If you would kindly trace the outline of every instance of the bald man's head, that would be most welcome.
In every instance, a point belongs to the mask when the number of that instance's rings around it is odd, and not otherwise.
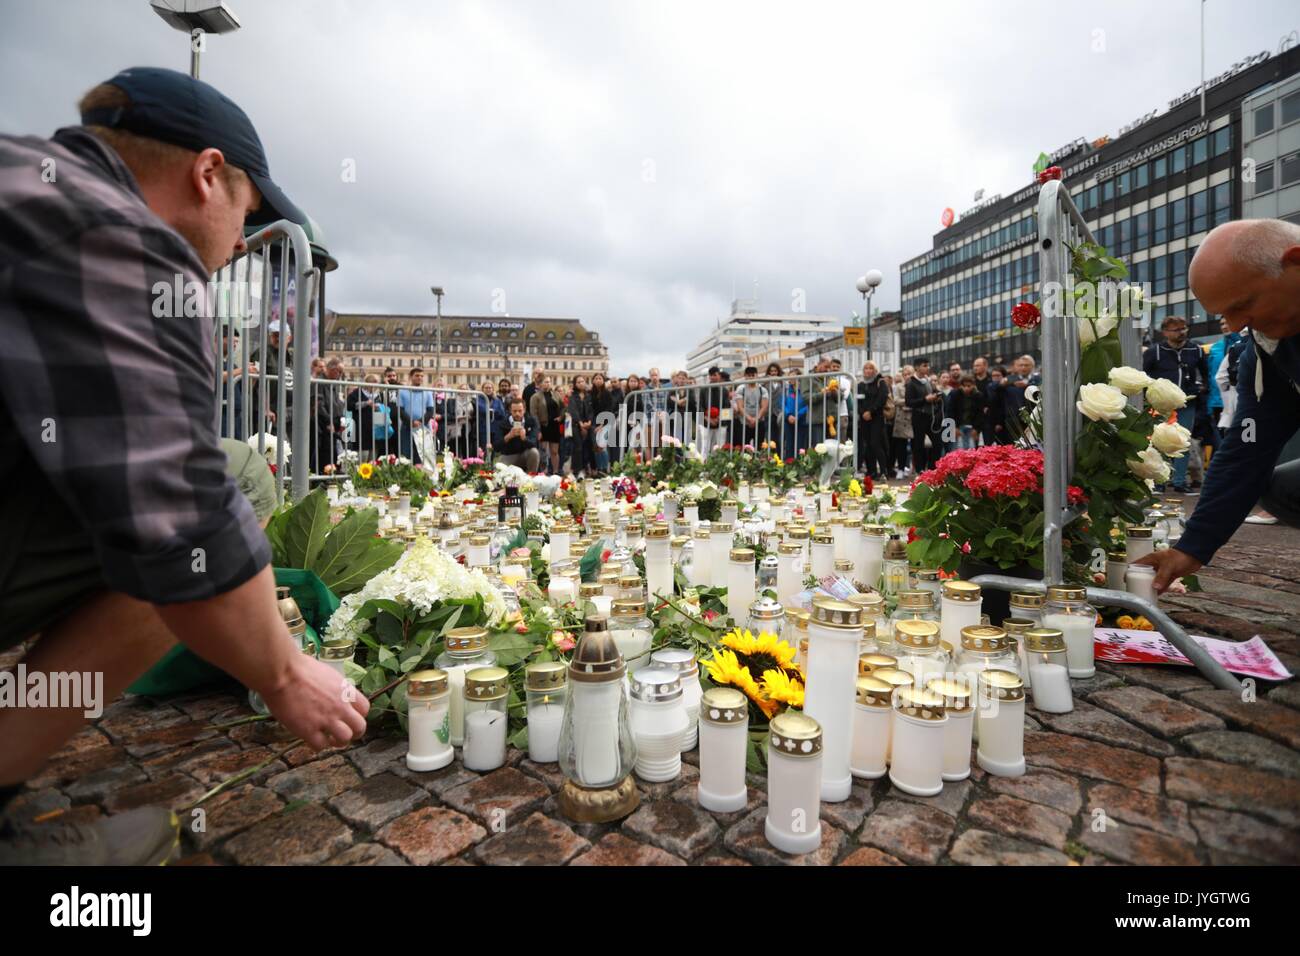
[[[1248,326],[1271,338],[1278,339],[1300,334],[1300,226],[1279,219],[1230,221],[1212,230],[1199,247],[1189,267],[1188,279],[1192,292],[1208,313],[1221,315],[1232,331]]]

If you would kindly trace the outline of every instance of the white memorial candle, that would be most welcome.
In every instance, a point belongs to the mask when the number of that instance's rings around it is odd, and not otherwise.
[[[897,689],[893,699],[892,748],[889,775],[891,782],[903,792],[918,796],[935,796],[942,790],[947,718],[942,697],[915,687]]]
[[[1026,771],[1023,753],[1025,698],[1023,684],[1019,676],[1006,671],[990,670],[980,673],[978,695],[980,735],[977,756],[978,765],[988,773],[1000,776],[1021,776]]]
[[[755,552],[748,548],[739,548],[730,550],[728,565],[727,603],[729,615],[737,626],[743,626],[748,619],[749,609],[754,601],[756,591]]]
[[[748,735],[748,703],[743,693],[733,687],[717,686],[704,693],[702,697],[698,729],[700,778],[697,787],[697,797],[701,806],[710,811],[725,813],[743,810],[749,801],[746,780],[746,762]]]
[[[942,777],[945,782],[965,780],[970,775],[972,742],[975,712],[974,703],[975,681],[968,675],[949,675],[929,681],[926,690],[941,697],[948,720],[945,726]]]
[[[887,755],[890,737],[892,684],[868,675],[857,678],[850,769],[852,776],[864,779],[878,779],[887,772]]]
[[[440,769],[450,764],[454,758],[454,749],[450,741],[450,699],[447,675],[443,670],[431,669],[413,672],[408,679],[408,751],[406,762],[409,769],[424,772]]]
[[[815,597],[813,601],[812,615],[808,631],[809,642],[804,712],[817,721],[822,730],[823,744],[821,800],[840,803],[849,797],[851,788],[850,756],[856,689],[858,653],[861,633],[861,610],[855,605],[827,597]]]
[[[803,854],[817,849],[821,843],[819,794],[823,745],[822,731],[816,720],[798,711],[785,711],[771,720],[768,746],[768,808],[765,820],[765,836],[769,843],[786,853]]]

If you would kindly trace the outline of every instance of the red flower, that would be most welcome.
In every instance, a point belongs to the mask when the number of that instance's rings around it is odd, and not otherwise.
[[[961,551],[964,554],[971,554],[971,546],[969,541],[962,544]]]
[[[1076,486],[1069,486],[1067,490],[1067,500],[1069,504],[1076,505],[1088,504],[1089,498],[1083,490]]]
[[[274,475],[278,474],[277,470],[277,466],[272,462],[268,462],[268,466],[272,474]]]
[[[864,495],[871,495],[873,492],[874,484],[870,476],[864,475],[859,479]]]
[[[910,543],[918,539],[915,526],[913,526],[908,528],[908,535],[907,542]]]
[[[794,464],[796,458],[790,457],[786,458],[784,463],[788,465]]]
[[[1060,166],[1049,166],[1038,174],[1038,183],[1043,184],[1049,181],[1056,180],[1061,180],[1063,174]]]
[[[602,563],[607,562],[612,552],[611,549],[606,549],[602,551],[601,559]]]
[[[1030,330],[1037,328],[1041,321],[1041,313],[1038,307],[1032,303],[1023,302],[1018,304],[1012,309],[1011,316],[1013,323],[1021,329]]]
[[[705,610],[702,615],[703,619],[707,622],[711,622],[718,617],[718,612],[711,610]]]

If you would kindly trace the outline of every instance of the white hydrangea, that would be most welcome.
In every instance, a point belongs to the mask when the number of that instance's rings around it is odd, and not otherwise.
[[[390,568],[373,577],[361,590],[345,597],[330,619],[329,632],[332,637],[355,637],[369,629],[371,621],[356,620],[356,613],[366,602],[375,599],[388,599],[406,605],[419,614],[426,614],[442,601],[482,595],[489,627],[498,626],[508,613],[503,597],[480,570],[465,568],[429,539],[417,539],[414,545]]]

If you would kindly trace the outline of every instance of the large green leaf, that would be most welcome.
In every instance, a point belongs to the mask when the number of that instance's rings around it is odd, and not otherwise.
[[[309,569],[319,553],[330,530],[329,509],[324,490],[319,488],[294,505],[284,529],[285,567]]]
[[[510,667],[523,661],[532,652],[534,645],[527,635],[519,634],[513,631],[508,631],[491,634],[488,640],[488,647],[496,654],[498,666]]]
[[[285,540],[285,530],[292,508],[278,509],[268,522],[265,531],[269,543],[271,547],[273,567],[289,567],[286,563]]]
[[[353,561],[337,571],[326,576],[321,574],[322,581],[337,595],[344,596],[363,587],[371,578],[395,564],[404,552],[403,542],[373,538],[371,545]]]
[[[309,568],[325,581],[362,555],[375,539],[378,522],[377,509],[365,508],[348,515],[330,530],[322,547]]]

